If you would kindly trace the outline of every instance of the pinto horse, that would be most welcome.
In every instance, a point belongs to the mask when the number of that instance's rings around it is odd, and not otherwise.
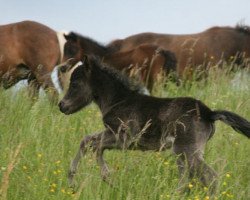
[[[184,72],[189,72],[195,69],[199,66],[203,69],[207,69],[212,66],[225,62],[233,62],[236,64],[245,66],[249,63],[242,63],[245,62],[249,62],[250,54],[250,27],[246,26],[238,25],[235,28],[231,27],[213,27],[202,32],[194,34],[181,35],[150,33],[142,33],[130,36],[124,39],[116,40],[107,45],[107,48],[111,49],[114,51],[126,51],[134,48],[142,44],[153,44],[173,52],[176,56],[178,63],[177,70],[179,75],[181,76],[185,74]]]
[[[49,97],[51,101],[57,101],[57,93],[51,80],[50,74],[56,64],[60,63],[61,59],[61,55],[58,37],[56,32],[50,28],[42,24],[32,21],[24,21],[0,26],[0,82],[6,90],[7,89],[19,81],[24,79],[28,79],[28,84],[31,90],[29,90],[31,97],[38,95],[39,88],[41,87],[49,93]]]
[[[125,51],[115,51],[102,45],[91,39],[82,36],[73,32],[69,33],[71,34],[65,35],[66,41],[64,48],[64,53],[63,62],[71,58],[75,58],[77,63],[84,54],[92,55],[90,54],[96,55],[102,58],[102,61],[112,67],[124,72],[132,77],[137,76],[139,81],[143,82],[148,89],[152,91],[154,83],[157,77],[161,72],[165,75],[176,71],[176,64],[177,62],[174,54],[167,50],[162,49],[155,45],[145,44],[140,45],[136,48]]]
[[[214,123],[217,120],[224,122],[238,132],[250,138],[250,122],[234,113],[223,110],[217,110],[213,111],[200,101],[189,97],[171,98],[160,98],[139,94],[137,90],[131,90],[129,85],[128,78],[121,75],[117,70],[104,66],[94,56],[85,56],[83,62],[80,66],[76,67],[71,76],[69,88],[66,94],[59,104],[60,111],[67,115],[75,113],[88,105],[92,102],[96,103],[101,111],[104,124],[107,129],[97,134],[85,136],[81,142],[79,150],[71,165],[69,172],[69,181],[71,185],[76,172],[79,161],[83,155],[85,155],[90,145],[96,153],[97,161],[100,167],[103,180],[108,181],[108,168],[103,156],[104,150],[109,149],[151,150],[162,151],[171,148],[175,154],[179,155],[177,162],[180,173],[183,177],[187,170],[190,177],[197,175],[205,186],[211,186],[211,192],[214,188],[217,175],[215,171],[204,162],[203,155],[204,149],[207,142],[213,135],[215,130]]]

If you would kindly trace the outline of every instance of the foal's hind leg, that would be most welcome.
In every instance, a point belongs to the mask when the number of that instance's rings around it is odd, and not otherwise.
[[[73,180],[75,173],[76,175],[77,167],[82,156],[84,156],[86,154],[88,146],[88,145],[92,146],[91,145],[101,133],[99,134],[89,135],[84,137],[80,144],[80,147],[75,157],[71,163],[70,168],[68,174],[68,181],[70,186],[73,186]]]
[[[216,187],[216,182],[217,174],[211,167],[206,164],[203,158],[203,153],[194,145],[184,146],[180,146],[175,144],[174,147],[174,152],[179,155],[180,155],[177,161],[178,166],[181,177],[181,179],[180,183],[183,185],[185,181],[185,174],[187,171],[189,179],[190,178],[194,178],[192,177],[196,176],[200,179],[201,183],[205,186],[210,187],[212,193],[215,191]]]

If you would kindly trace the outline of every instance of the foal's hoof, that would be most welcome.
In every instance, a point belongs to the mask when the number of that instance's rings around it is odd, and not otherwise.
[[[69,171],[68,174],[68,181],[69,187],[73,189],[76,188],[76,184],[74,180],[75,172]]]
[[[181,186],[177,188],[176,191],[177,193],[182,194],[186,194],[184,193],[190,192],[189,188],[185,187],[186,186]]]
[[[104,177],[106,178],[102,177],[102,180],[106,183],[111,187],[113,188],[114,186],[112,182],[109,177]]]
[[[110,173],[108,169],[108,167],[107,169],[106,167],[102,169],[101,172],[101,176],[103,181],[106,182],[109,186],[113,188],[114,186],[111,181],[110,178]]]
[[[111,187],[113,187],[113,185],[110,179],[110,177],[105,175],[104,177],[102,174],[102,180],[106,183]]]

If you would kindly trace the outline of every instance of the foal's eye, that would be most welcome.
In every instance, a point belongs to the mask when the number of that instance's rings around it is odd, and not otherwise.
[[[71,83],[71,87],[75,88],[79,85],[77,83],[73,82]]]

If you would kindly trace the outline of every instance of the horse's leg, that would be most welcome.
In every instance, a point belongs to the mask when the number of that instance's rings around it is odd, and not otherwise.
[[[100,165],[101,173],[102,180],[106,182],[110,185],[113,185],[109,182],[108,178],[110,173],[109,170],[109,169],[103,157],[103,153],[105,149],[103,148],[98,149],[100,148],[98,148],[96,153],[97,159],[97,163]]]
[[[70,168],[68,174],[68,181],[70,186],[73,186],[73,181],[75,173],[76,175],[77,167],[82,156],[84,156],[86,154],[88,146],[89,145],[93,144],[96,139],[101,133],[99,134],[89,135],[84,137],[81,142],[80,145],[80,147],[76,155],[71,163]]]
[[[108,185],[112,185],[109,181],[108,179],[109,175],[109,170],[107,165],[103,157],[104,150],[107,149],[119,148],[118,146],[117,139],[114,134],[110,131],[109,130],[105,132],[104,132],[99,139],[98,143],[96,147],[97,147],[96,152],[96,156],[97,162],[100,167],[101,171],[101,176],[103,180],[104,181],[108,183],[110,184]]]
[[[35,74],[35,76],[38,81],[39,82],[46,93],[50,102],[53,104],[57,104],[58,100],[58,92],[55,87],[51,78],[51,72],[45,69],[47,69],[46,67],[42,65],[38,65]]]
[[[183,191],[185,188],[186,183],[188,182],[186,172],[188,171],[186,165],[184,156],[186,155],[181,154],[183,155],[178,155],[177,161],[176,162],[178,167],[180,179],[178,185],[179,188],[178,189],[179,191]]]
[[[195,144],[182,146],[174,144],[174,152],[179,156],[177,160],[178,169],[181,176],[180,182],[180,186],[183,187],[183,184],[187,181],[185,180],[186,176],[187,172],[188,178],[192,178],[196,175],[200,180],[203,185],[207,187],[210,187],[211,192],[215,192],[216,186],[216,179],[217,175],[215,171],[209,166],[205,163],[201,149],[197,148]]]
[[[57,104],[58,102],[58,96],[59,96],[58,92],[55,87],[53,83],[51,78],[49,77],[46,79],[45,79],[42,85],[43,89],[44,89],[48,96],[49,101],[53,104]]]
[[[38,99],[39,93],[40,85],[35,77],[31,75],[28,79],[28,96],[30,97],[32,101],[34,101]]]

